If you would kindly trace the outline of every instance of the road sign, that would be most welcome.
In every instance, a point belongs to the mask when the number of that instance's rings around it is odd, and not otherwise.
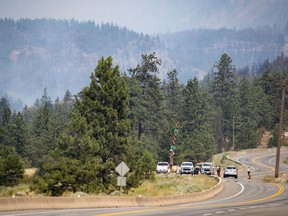
[[[124,177],[120,176],[122,177],[117,177],[117,186],[123,187],[121,186],[126,186],[126,177]]]
[[[121,175],[119,176],[124,176],[130,169],[129,168],[125,163],[125,162],[122,161],[115,169],[116,171],[117,172]]]

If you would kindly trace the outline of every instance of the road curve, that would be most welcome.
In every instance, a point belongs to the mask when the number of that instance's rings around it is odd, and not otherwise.
[[[271,184],[263,182],[263,178],[268,175],[274,176],[275,169],[275,159],[276,153],[275,149],[267,149],[269,150],[245,151],[231,155],[232,159],[246,166],[252,167],[252,180],[248,180],[246,170],[239,170],[239,179],[229,178],[221,179],[224,187],[221,193],[209,200],[195,203],[190,203],[178,205],[154,208],[146,207],[138,208],[110,208],[88,209],[54,210],[21,211],[13,212],[0,212],[0,216],[29,216],[33,215],[42,216],[70,216],[79,215],[83,216],[134,215],[183,215],[199,215],[203,216],[218,215],[269,215],[286,216],[288,211],[288,195],[287,191],[288,185],[279,183],[275,184]],[[280,173],[286,173],[288,176],[288,165],[283,163],[283,160],[288,157],[288,148],[281,148]]]

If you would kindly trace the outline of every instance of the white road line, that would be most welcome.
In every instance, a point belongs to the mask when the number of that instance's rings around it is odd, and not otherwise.
[[[241,189],[238,193],[226,198],[218,200],[216,201],[220,201],[235,198],[233,197],[239,196],[242,192],[243,194],[244,189],[244,185],[238,182],[235,182],[241,186]]]
[[[269,164],[274,165],[276,164],[272,162],[272,160],[276,160],[275,156],[274,158],[271,158],[268,162]]]
[[[284,205],[282,203],[278,203],[276,204],[271,204],[268,206],[273,206],[271,207],[276,206]]]
[[[239,194],[243,193],[244,189],[244,185],[238,182],[235,182],[241,186],[241,190],[236,194],[232,195],[232,196],[217,200],[216,199],[217,202],[220,201],[231,199],[235,197],[241,195]],[[195,205],[195,203],[190,203],[188,204],[183,204],[179,206],[186,206]],[[208,201],[207,201],[208,203],[210,202]],[[212,202],[214,202],[213,200]]]
[[[249,167],[254,171],[256,170],[253,166],[249,165],[246,164],[239,161],[239,159],[245,156],[244,154],[243,156],[241,156],[235,159],[235,161],[236,161],[244,166]],[[234,160],[233,158],[232,160]]]

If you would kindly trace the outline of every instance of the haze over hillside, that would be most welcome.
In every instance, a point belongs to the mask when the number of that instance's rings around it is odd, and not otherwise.
[[[156,0],[85,0],[81,1],[77,0],[8,0],[0,0],[0,18],[11,18],[15,19],[26,18],[34,19],[39,18],[72,19],[83,21],[93,21],[98,24],[105,23],[112,23],[119,26],[124,27],[139,33],[155,34],[180,31],[200,28],[216,29],[224,27],[240,29],[249,27],[256,28],[260,26],[270,26],[277,25],[283,27],[288,19],[288,4],[286,0]]]
[[[118,1],[113,0],[103,1],[80,1],[61,1],[27,0],[25,5],[19,0],[6,1],[0,0],[0,94],[17,99],[21,99],[24,104],[32,105],[36,99],[41,97],[43,89],[47,87],[49,96],[54,100],[58,97],[62,97],[68,88],[74,95],[89,83],[89,75],[95,68],[99,59],[111,55],[114,63],[119,65],[123,74],[128,68],[135,67],[141,59],[141,55],[154,52],[162,61],[159,76],[164,79],[169,71],[175,69],[179,72],[181,81],[185,82],[195,76],[201,78],[212,69],[213,65],[224,52],[231,56],[237,69],[247,66],[256,68],[258,63],[267,59],[272,60],[282,52],[287,56],[288,14],[288,2],[284,0],[257,1],[249,0],[235,1],[231,0],[204,1],[200,0],[176,1],[172,0],[168,1],[132,1],[128,0]]]

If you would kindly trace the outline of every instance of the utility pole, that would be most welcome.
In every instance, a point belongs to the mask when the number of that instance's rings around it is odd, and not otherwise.
[[[279,176],[279,170],[280,152],[281,144],[282,130],[283,120],[284,106],[285,96],[286,86],[285,81],[283,76],[282,89],[282,97],[281,104],[280,119],[278,135],[277,149],[276,156],[275,174],[275,178],[278,178]]]

